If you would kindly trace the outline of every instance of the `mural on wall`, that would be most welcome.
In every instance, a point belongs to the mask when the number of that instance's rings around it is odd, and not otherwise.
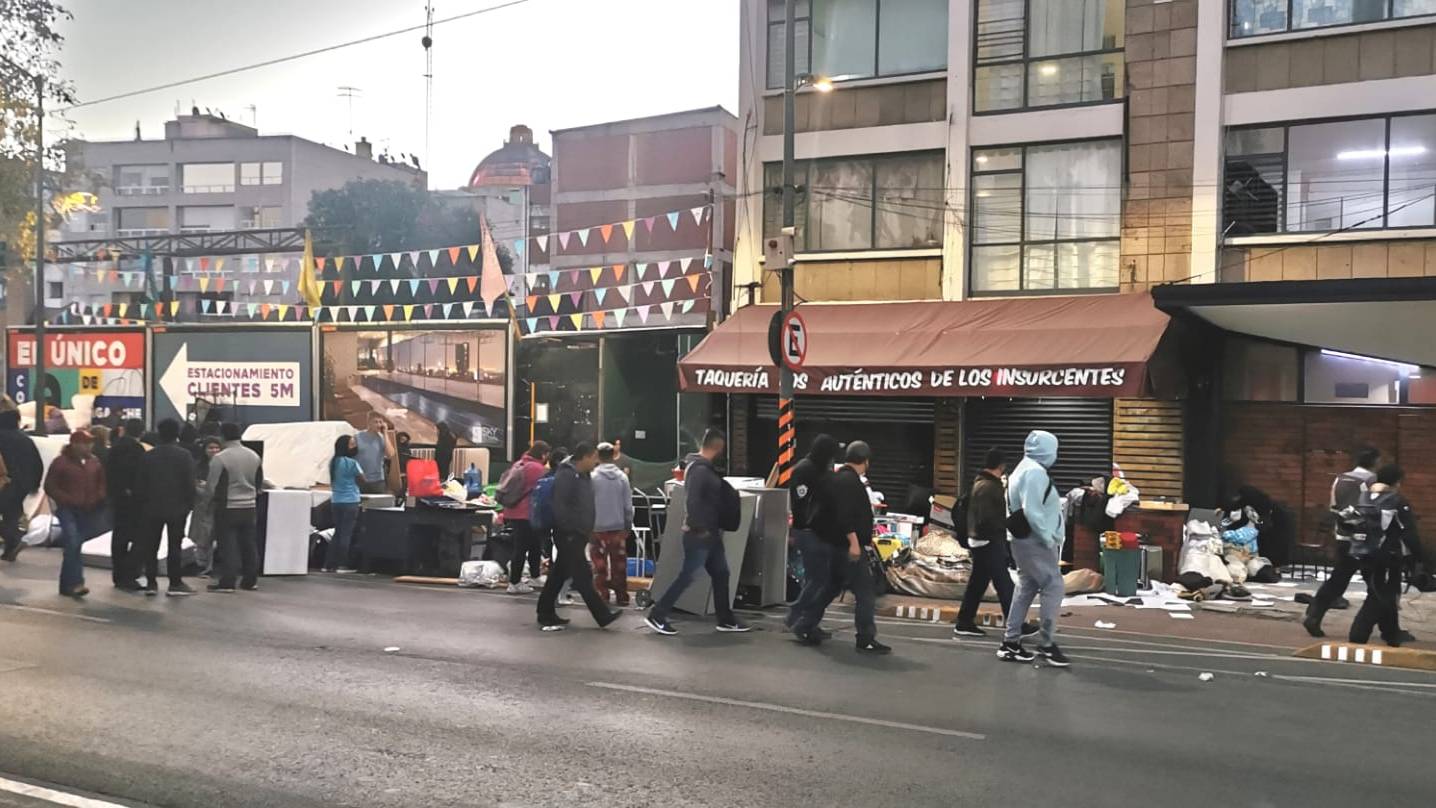
[[[431,444],[437,441],[438,425],[444,422],[462,443],[495,448],[506,446],[507,334],[503,326],[493,328],[438,330],[391,328],[326,331],[322,337],[323,363],[323,419],[344,420],[358,428],[364,428],[370,412],[379,412],[397,431],[408,433],[415,444]]]
[[[145,334],[141,331],[88,331],[84,332],[51,332],[46,335],[46,386],[49,400],[63,409],[74,409],[74,396],[94,396],[93,422],[106,423],[132,417],[145,417]],[[6,391],[18,404],[34,399],[35,338],[32,334],[12,330],[9,334]]]

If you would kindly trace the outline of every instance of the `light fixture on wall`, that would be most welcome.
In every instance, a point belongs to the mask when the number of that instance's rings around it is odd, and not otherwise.
[[[1047,63],[1039,66],[1039,72],[1041,76],[1046,77],[1056,76],[1059,71],[1059,66],[1055,63]]]
[[[1376,358],[1327,349],[1321,349],[1321,355],[1391,367],[1400,371],[1403,375],[1410,376],[1419,374],[1420,368],[1416,365],[1390,360]]]
[[[797,88],[809,87],[818,92],[823,93],[831,92],[835,88],[832,79],[828,77],[810,74],[805,74],[798,77],[797,84]]]

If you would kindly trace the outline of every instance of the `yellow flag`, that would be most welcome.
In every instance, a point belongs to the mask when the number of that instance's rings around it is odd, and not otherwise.
[[[298,291],[304,303],[312,307],[321,305],[322,292],[317,278],[311,233],[306,229],[301,271],[298,283]]]

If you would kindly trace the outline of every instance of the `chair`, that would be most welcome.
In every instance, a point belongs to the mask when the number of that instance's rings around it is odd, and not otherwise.
[[[1306,578],[1315,579],[1318,569],[1328,569],[1331,565],[1331,553],[1335,527],[1335,515],[1328,512],[1318,520],[1310,537],[1294,544],[1291,550],[1291,562],[1288,568],[1291,578],[1300,578],[1303,571],[1308,571]]]

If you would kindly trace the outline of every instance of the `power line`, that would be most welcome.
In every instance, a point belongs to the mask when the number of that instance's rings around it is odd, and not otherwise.
[[[424,25],[411,26],[315,49],[195,77],[175,81],[74,104],[54,111],[60,113],[192,84],[285,63],[354,46],[426,29],[433,25],[438,25],[465,19],[528,3],[532,0],[510,0],[501,4],[434,20]]]

